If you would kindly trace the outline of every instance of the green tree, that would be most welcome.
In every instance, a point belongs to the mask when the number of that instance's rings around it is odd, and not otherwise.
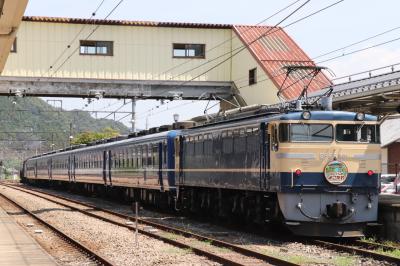
[[[98,132],[87,131],[77,134],[73,139],[71,143],[71,144],[76,145],[83,144],[87,144],[94,141],[104,139],[106,139],[119,136],[120,134],[118,130],[113,129],[109,127],[105,127],[102,131]]]

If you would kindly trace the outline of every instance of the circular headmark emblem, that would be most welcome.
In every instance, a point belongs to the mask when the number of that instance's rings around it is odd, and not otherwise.
[[[348,174],[348,170],[346,165],[342,162],[338,161],[335,160],[330,162],[325,166],[324,173],[326,180],[330,183],[336,185],[342,184],[347,178]]]

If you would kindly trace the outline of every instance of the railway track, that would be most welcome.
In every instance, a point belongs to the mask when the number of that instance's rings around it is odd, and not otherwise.
[[[15,201],[5,195],[0,191],[0,197],[1,197],[23,211],[25,213],[32,217],[39,222],[48,228],[67,242],[74,246],[82,253],[93,261],[99,265],[109,266],[113,266],[114,264],[88,247],[82,243],[72,238],[65,233],[60,230],[44,220]]]
[[[347,241],[343,243],[339,242],[326,241],[320,240],[312,240],[311,243],[322,246],[329,249],[346,252],[372,258],[378,260],[396,264],[396,265],[400,265],[400,258],[395,257],[383,254],[375,251],[371,251],[371,249],[376,250],[389,251],[393,251],[397,249],[391,246],[375,243],[369,243],[359,240],[351,241]]]
[[[165,242],[180,248],[189,249],[195,254],[209,258],[209,259],[224,265],[256,265],[255,261],[260,261],[266,264],[289,266],[300,265],[294,263],[251,250],[231,243],[193,233],[188,231],[145,220],[138,218],[137,220],[141,227],[137,230],[142,234]],[[122,221],[118,221],[115,217],[122,219],[131,221],[135,221],[135,217],[123,214],[71,199],[50,193],[30,188],[22,188],[18,186],[2,183],[1,185],[35,196],[84,214],[118,226],[124,227],[130,230],[136,230],[133,226]],[[157,233],[144,229],[146,227],[155,228],[159,230],[183,237],[197,240],[208,244],[217,248],[222,248],[229,252],[222,256],[218,255],[213,252],[203,248],[180,241],[171,237],[167,237]],[[239,260],[230,258],[235,258],[234,254],[238,254],[243,257]],[[108,215],[101,215],[92,211],[101,212]],[[84,208],[77,207],[82,205]]]

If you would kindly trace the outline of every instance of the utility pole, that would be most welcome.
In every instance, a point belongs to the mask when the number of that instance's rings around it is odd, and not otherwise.
[[[72,132],[73,125],[71,122],[70,124],[69,139],[69,146],[71,146],[72,141],[73,137]]]
[[[51,151],[55,150],[54,149],[54,144],[55,146],[54,141],[54,134],[52,131],[51,138]]]
[[[131,131],[134,132],[136,131],[135,125],[136,109],[136,98],[133,98],[132,101],[132,108],[131,123],[132,124]]]

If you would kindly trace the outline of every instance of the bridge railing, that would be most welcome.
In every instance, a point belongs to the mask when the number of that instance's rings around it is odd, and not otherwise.
[[[364,71],[355,73],[348,75],[343,76],[334,78],[332,80],[335,84],[339,84],[349,82],[366,78],[370,78],[376,76],[378,76],[384,74],[388,74],[400,70],[400,63],[396,63],[398,64],[394,64],[381,67]]]

